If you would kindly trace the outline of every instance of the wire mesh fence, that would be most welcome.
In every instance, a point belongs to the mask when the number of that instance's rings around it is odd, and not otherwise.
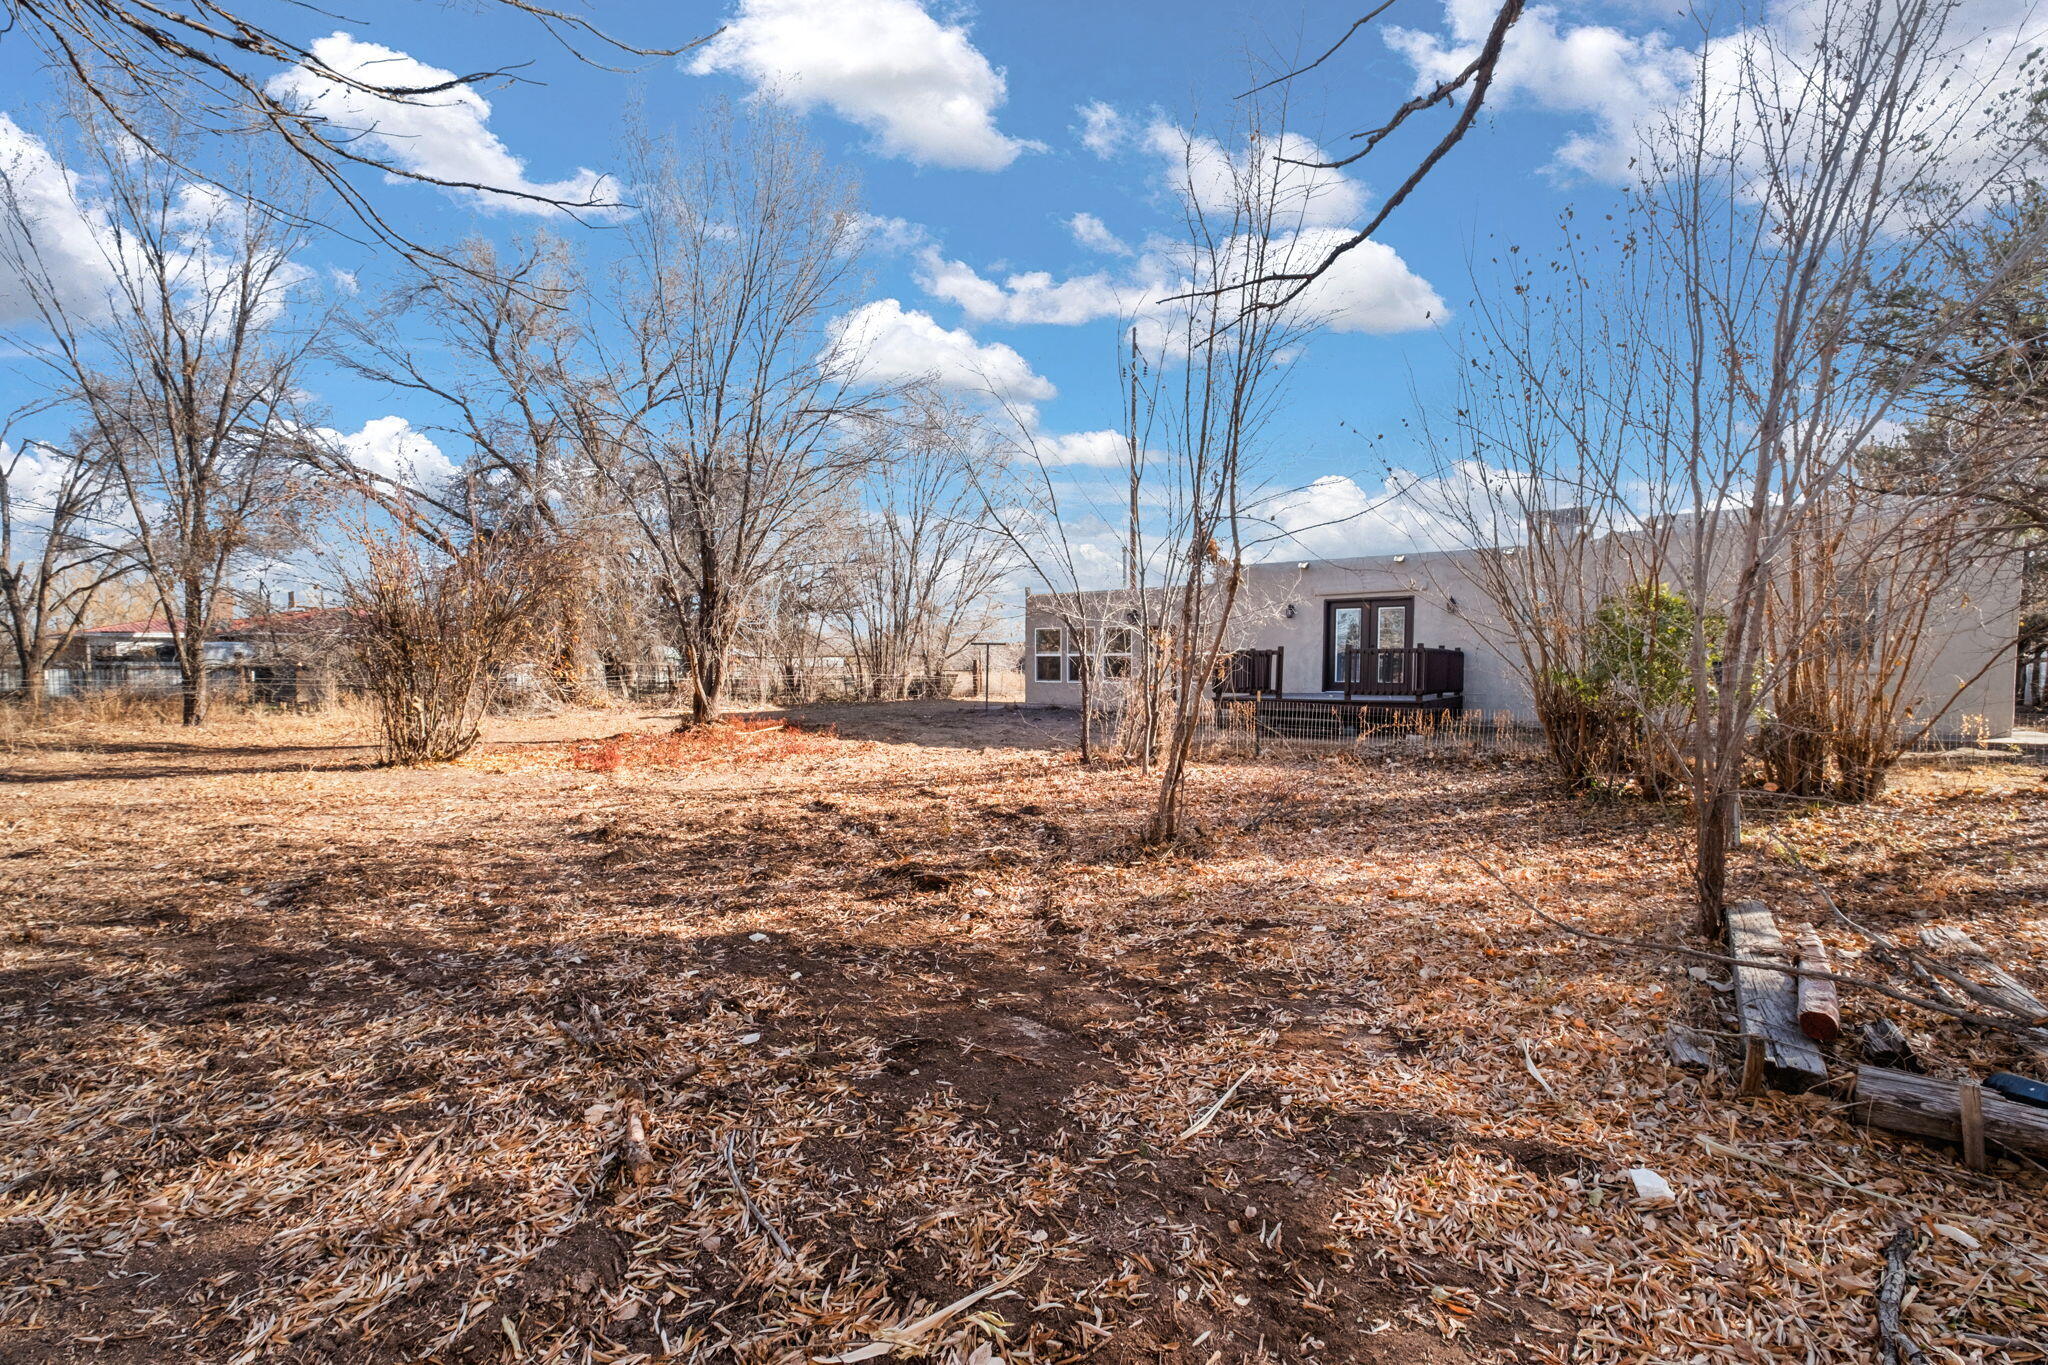
[[[2030,709],[2048,709],[2048,652],[2021,658],[2018,665],[2016,683],[2016,702],[2019,707]]]
[[[218,701],[276,705],[303,705],[332,700],[343,687],[334,670],[287,663],[220,662],[207,667],[208,692]],[[154,660],[132,660],[54,667],[41,670],[42,692],[46,700],[78,700],[91,697],[174,698],[182,695],[186,684],[178,666]],[[24,693],[22,670],[17,666],[0,666],[0,696],[18,696]]]
[[[887,701],[976,700],[1010,703],[1025,700],[1024,674],[1016,669],[992,669],[986,675],[979,668],[878,676],[851,670],[740,669],[727,675],[725,694],[728,705],[792,705]],[[355,691],[347,668],[285,663],[234,661],[208,667],[209,690],[218,701],[303,706]],[[74,700],[88,697],[175,698],[185,690],[182,675],[176,665],[156,660],[124,660],[43,669],[43,696],[49,700]],[[605,668],[600,681],[604,690],[622,699],[650,700],[689,695],[688,670],[666,664]],[[547,691],[547,684],[531,669],[513,668],[499,677],[499,701],[510,706]],[[0,699],[24,694],[21,669],[0,665]]]
[[[1025,682],[1022,670],[974,668],[876,676],[855,670],[803,669],[742,669],[726,674],[724,698],[728,705],[803,705],[952,700],[984,700],[1007,703],[1025,700]],[[637,668],[608,677],[608,684],[623,695],[644,699],[690,695],[692,684],[687,670],[677,666],[660,665]]]

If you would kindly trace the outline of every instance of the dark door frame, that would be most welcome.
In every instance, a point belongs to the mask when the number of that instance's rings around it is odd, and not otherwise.
[[[1334,616],[1337,609],[1355,607],[1365,609],[1366,617],[1362,624],[1362,649],[1377,649],[1377,608],[1398,606],[1405,607],[1403,649],[1413,648],[1415,625],[1415,599],[1411,596],[1380,596],[1376,597],[1350,597],[1326,599],[1324,606],[1324,627],[1321,651],[1322,686],[1325,691],[1342,691],[1342,680],[1336,676],[1336,651],[1334,633]]]

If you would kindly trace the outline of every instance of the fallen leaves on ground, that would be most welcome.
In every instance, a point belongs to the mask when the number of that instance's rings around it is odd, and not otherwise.
[[[0,818],[0,1358],[28,1361],[794,1361],[873,1349],[946,1361],[1802,1361],[1870,1358],[1882,1248],[1902,1221],[1927,1229],[1904,1322],[1937,1360],[2015,1360],[2048,1319],[2048,1221],[2040,1172],[2010,1163],[1974,1177],[1945,1151],[1856,1127],[1827,1094],[1738,1099],[1730,1078],[1671,1067],[1658,1041],[1672,1019],[1716,1029],[1720,997],[1673,963],[1587,945],[1540,923],[1479,869],[1495,868],[1550,912],[1606,934],[1674,938],[1684,920],[1681,822],[1654,808],[1563,800],[1530,762],[1303,752],[1202,764],[1190,785],[1198,854],[1138,850],[1150,778],[1075,764],[1063,715],[916,704],[797,717],[791,729],[676,738],[673,717],[588,713],[496,725],[494,744],[443,770],[376,770],[353,736],[302,730],[263,742],[159,731],[18,752]],[[2048,820],[2037,767],[1987,761],[1921,762],[1869,808],[1788,809],[1762,823],[1820,869],[1850,912],[1884,929],[1963,926],[2039,988],[2048,959]],[[1896,1017],[1940,1069],[2024,1067],[1997,1039],[1907,1011]],[[1753,848],[1743,885],[1851,955],[1789,864]],[[636,1183],[619,1160],[630,1115],[643,1114],[654,1166]],[[1672,1198],[1637,1199],[1637,1169],[1668,1181]]]

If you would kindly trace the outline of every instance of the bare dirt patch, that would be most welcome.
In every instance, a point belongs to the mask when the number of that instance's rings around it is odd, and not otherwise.
[[[707,738],[670,763],[672,716],[609,712],[499,725],[476,756],[439,771],[378,771],[350,732],[83,734],[11,754],[0,817],[0,1359],[31,1361],[794,1361],[850,1350],[1014,1274],[899,1353],[1052,1362],[1868,1359],[1881,1248],[1902,1220],[1932,1229],[1907,1324],[1951,1360],[2011,1359],[2048,1318],[2048,1224],[2037,1170],[1967,1176],[1948,1154],[1851,1127],[1824,1096],[1738,1099],[1728,1078],[1671,1068],[1656,1041],[1672,1017],[1712,1024],[1716,995],[1675,966],[1586,948],[1517,909],[1471,865],[1484,859],[1546,905],[1603,932],[1661,935],[1683,920],[1678,822],[1654,810],[1561,801],[1534,766],[1310,757],[1201,768],[1193,780],[1201,856],[1138,852],[1146,778],[1074,764],[1066,716],[961,703],[806,712],[791,727]],[[1956,922],[2047,987],[2048,814],[2038,767],[1989,762],[1920,766],[1874,807],[1782,812],[1767,822],[1881,928]],[[2022,1067],[1996,1044],[1930,1018],[1901,1019],[1937,1059]],[[1763,860],[1744,874],[1793,921],[1817,917],[1783,867]],[[655,1167],[636,1185],[616,1158],[630,1109],[645,1110]],[[1870,1192],[1853,1194],[1708,1152],[1701,1135]],[[1645,1164],[1672,1180],[1675,1206],[1638,1205],[1624,1172]],[[610,741],[620,763],[578,764]]]

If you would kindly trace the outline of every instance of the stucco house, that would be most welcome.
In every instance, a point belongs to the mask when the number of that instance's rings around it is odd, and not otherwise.
[[[1247,567],[1229,643],[1233,652],[1215,689],[1221,698],[1316,703],[1354,726],[1360,717],[1419,710],[1505,715],[1526,726],[1537,723],[1526,680],[1489,599],[1476,580],[1478,550],[1459,550],[1265,563]],[[1955,584],[1916,677],[1910,680],[1922,714],[1947,702],[1934,733],[1945,738],[1984,729],[1995,736],[2010,731],[2014,717],[2013,653],[2018,632],[2019,575],[1988,561]],[[1078,707],[1087,654],[1062,616],[1060,596],[1034,593],[1026,599],[1026,695],[1028,704]],[[1121,626],[1115,590],[1067,597],[1065,618],[1105,622],[1092,649],[1105,690],[1125,671],[1138,634]]]

